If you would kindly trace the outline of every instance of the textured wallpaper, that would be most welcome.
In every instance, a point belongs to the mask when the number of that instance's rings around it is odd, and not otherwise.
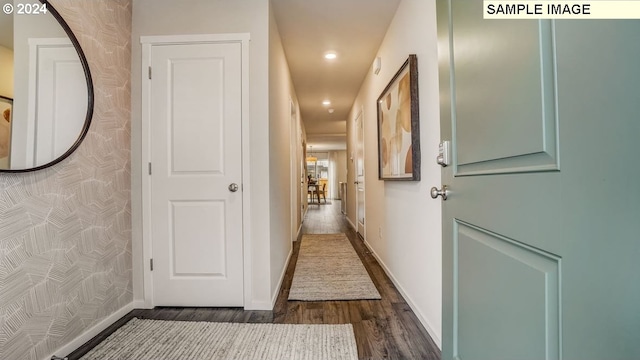
[[[131,220],[130,207],[130,82],[131,0],[52,0],[78,37],[90,64],[95,88],[95,110],[90,131],[78,150],[63,162],[45,170],[23,174],[0,174],[0,359],[34,359],[41,360],[132,300]]]

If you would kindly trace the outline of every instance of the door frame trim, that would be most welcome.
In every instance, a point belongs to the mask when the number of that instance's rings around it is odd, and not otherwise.
[[[301,213],[298,207],[298,200],[300,200],[301,192],[298,186],[300,180],[299,176],[300,172],[298,168],[298,139],[299,135],[297,118],[297,110],[296,105],[291,97],[289,98],[290,130],[290,179],[291,183],[290,190],[291,222],[290,226],[291,232],[291,241],[293,242],[297,240],[299,229],[297,222],[298,217]]]
[[[155,307],[153,295],[153,274],[149,266],[152,255],[151,222],[151,181],[148,171],[148,164],[151,158],[150,139],[150,105],[151,83],[148,78],[148,69],[151,64],[151,50],[153,46],[188,44],[241,43],[241,75],[242,79],[241,102],[242,186],[242,232],[243,254],[243,307],[251,306],[252,300],[252,280],[250,211],[251,205],[250,166],[250,142],[245,139],[250,139],[249,116],[249,51],[250,33],[230,33],[228,34],[203,34],[152,36],[140,36],[140,42],[142,46],[141,77],[142,96],[141,101],[142,137],[140,152],[140,169],[142,180],[142,257],[133,257],[133,269],[143,269],[143,279],[142,298],[145,308],[151,308]]]
[[[362,154],[363,172],[363,176],[365,179],[365,184],[363,184],[363,188],[366,194],[366,179],[365,152],[364,108],[362,105],[354,120],[355,130],[356,152],[355,177],[355,181],[358,181],[358,175],[357,162],[358,158],[357,151],[358,133],[359,131],[357,122],[359,117],[362,124]],[[359,215],[358,210],[359,195],[358,192],[358,184],[356,184],[355,189],[355,220],[354,229],[358,235],[359,222],[358,215]],[[362,200],[363,204],[363,217],[366,222],[366,205],[365,200],[366,196],[364,196]],[[361,237],[366,240],[366,224],[363,224]]]

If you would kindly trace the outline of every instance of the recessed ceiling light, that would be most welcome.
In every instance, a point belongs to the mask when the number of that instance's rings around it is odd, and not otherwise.
[[[329,114],[330,113],[333,113],[335,111],[333,110],[335,109],[332,108],[328,109]]]
[[[330,60],[335,59],[337,58],[337,54],[334,52],[329,52],[325,53],[324,58]]]
[[[326,106],[327,106],[331,104],[332,103],[328,100],[325,100],[321,103]]]

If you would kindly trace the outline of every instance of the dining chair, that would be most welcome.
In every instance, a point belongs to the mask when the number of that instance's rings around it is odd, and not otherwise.
[[[308,184],[308,198],[310,195],[311,201],[309,202],[313,203],[314,201],[314,197],[317,192],[318,186],[315,184]],[[319,197],[318,199],[318,204],[319,202]]]
[[[318,186],[317,191],[318,203],[320,203],[320,197],[321,195],[324,199],[324,203],[326,204],[326,183],[324,183],[323,185],[322,183],[322,187],[321,191],[319,187]]]

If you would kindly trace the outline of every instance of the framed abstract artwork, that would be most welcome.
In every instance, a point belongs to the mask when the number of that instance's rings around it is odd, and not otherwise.
[[[412,53],[391,80],[377,100],[378,138],[379,180],[399,180],[420,181],[420,162],[418,84],[417,56]]]

